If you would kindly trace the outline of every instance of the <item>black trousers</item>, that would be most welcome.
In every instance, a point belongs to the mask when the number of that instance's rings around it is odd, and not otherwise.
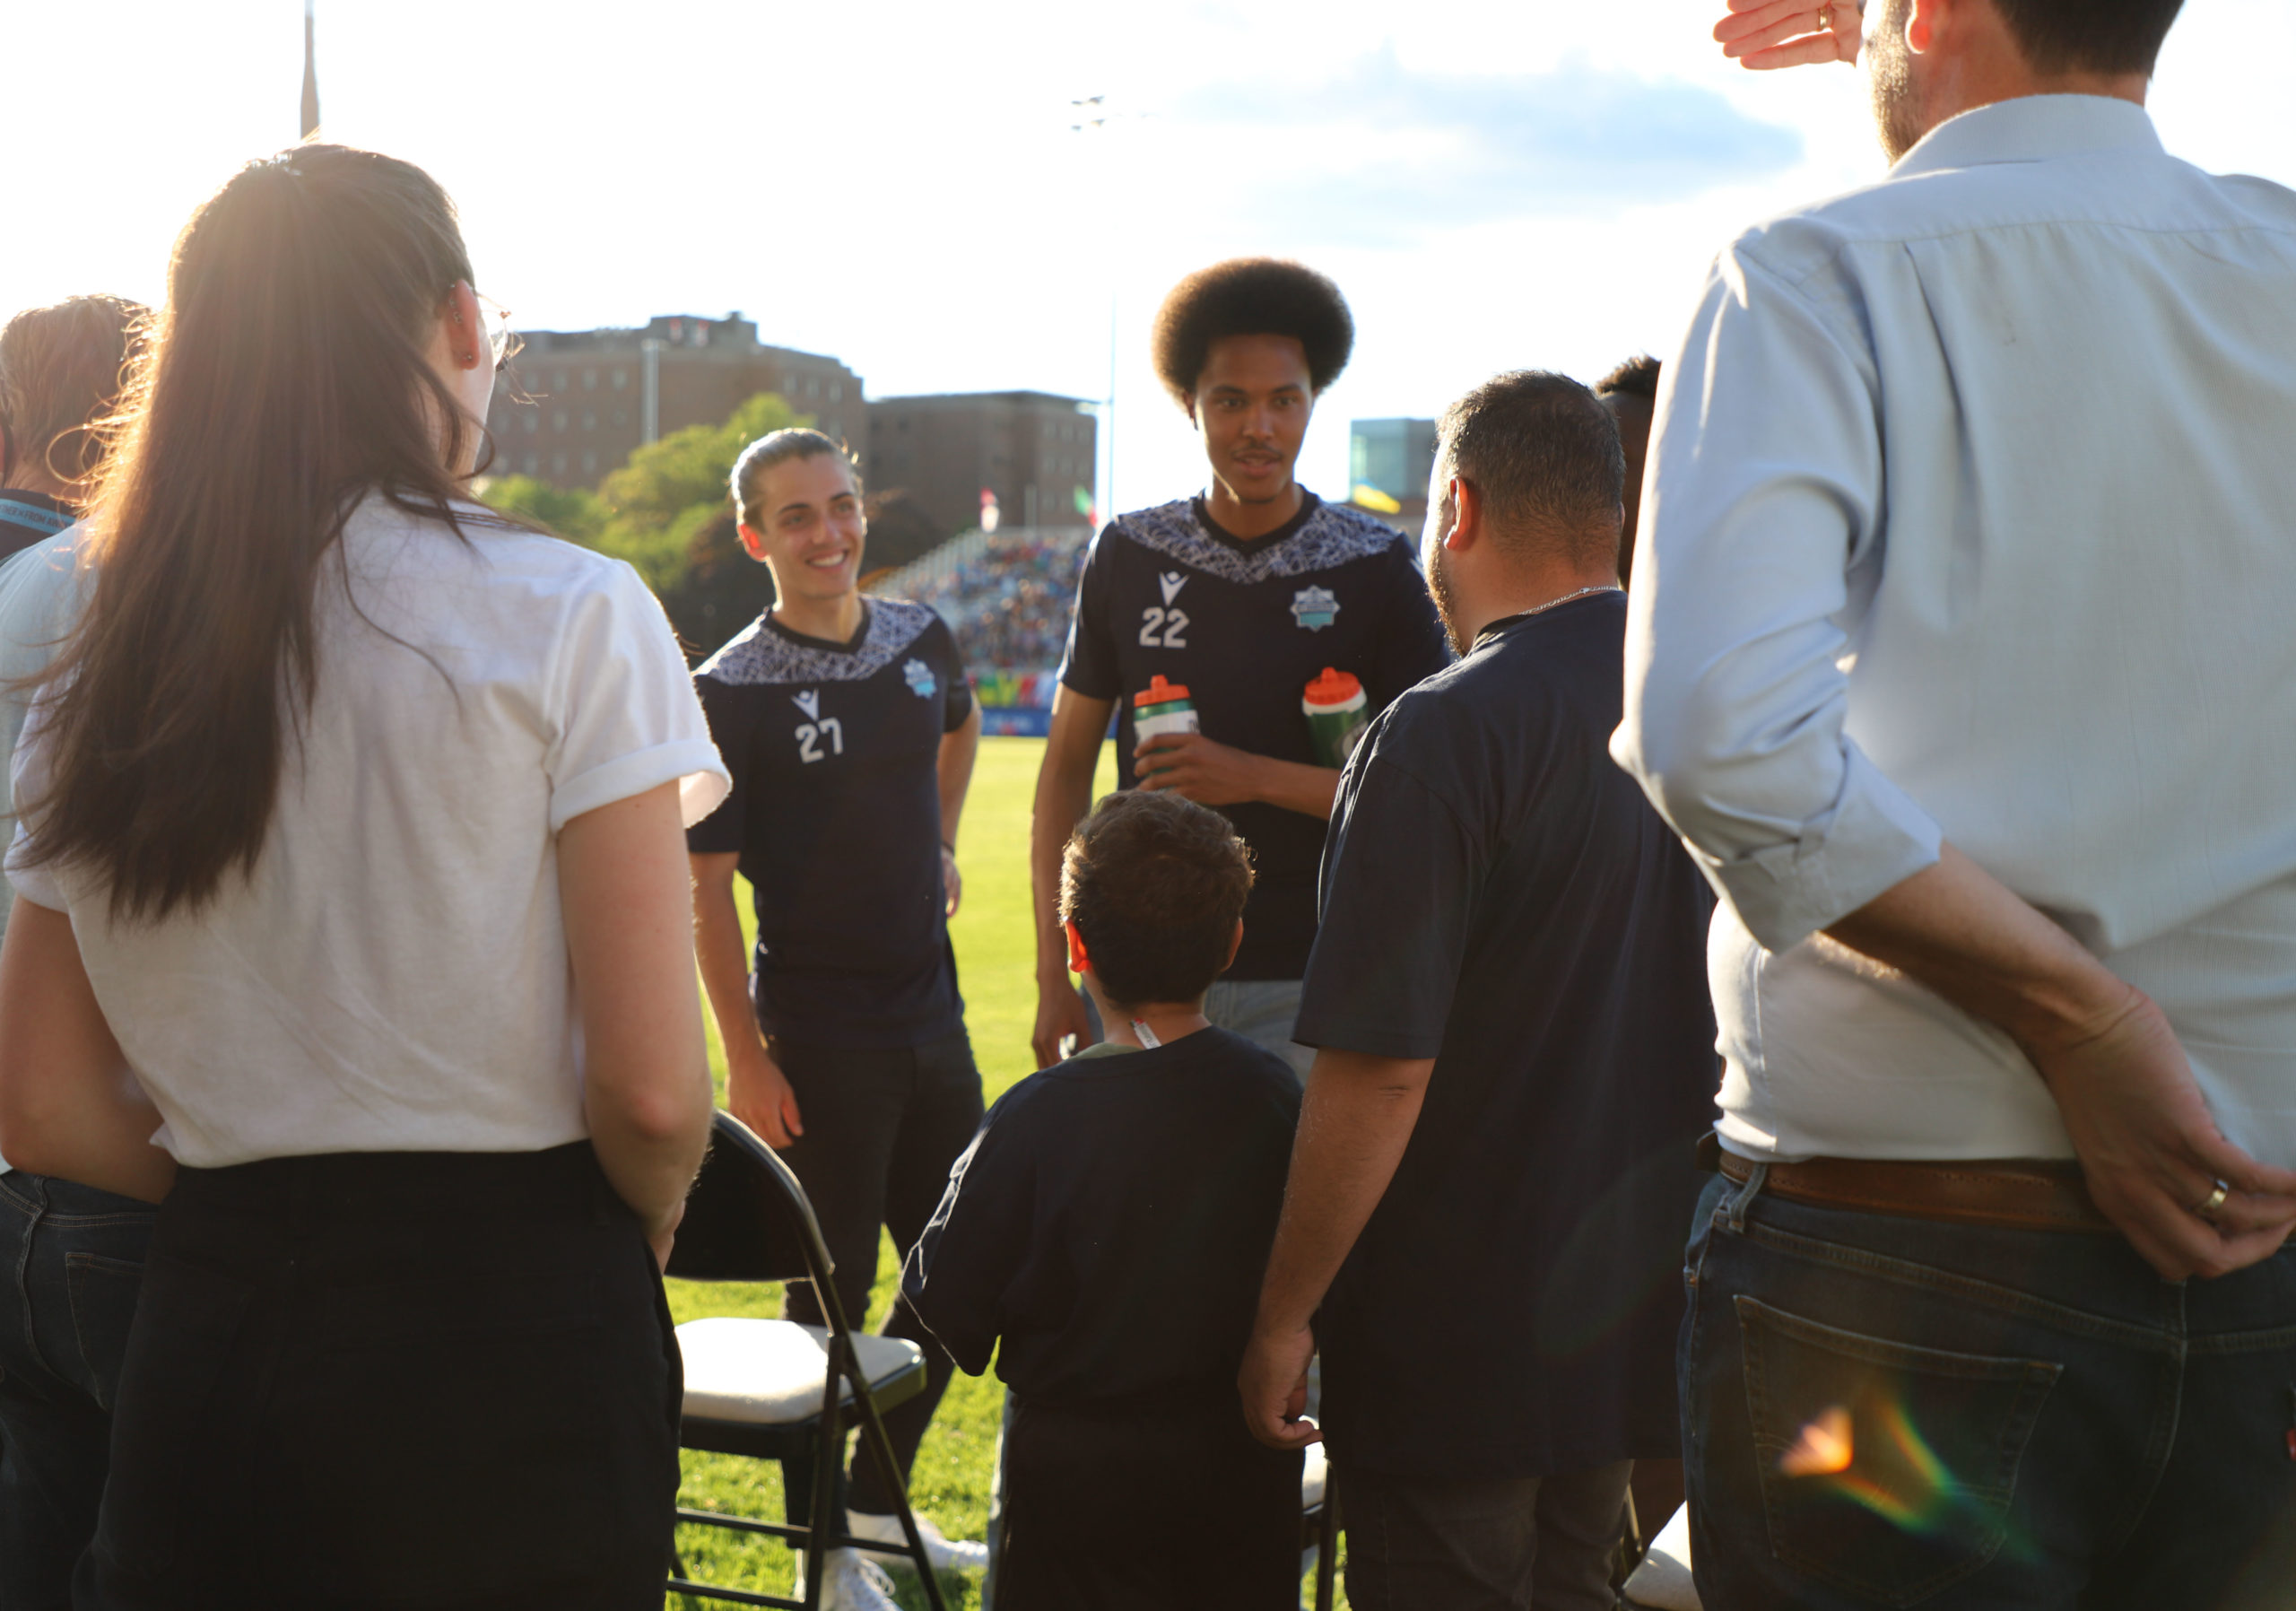
[[[1455,1481],[1394,1477],[1335,1461],[1346,1546],[1346,1588],[1351,1607],[1370,1611],[1606,1611],[1614,1603],[1609,1580],[1633,1463],[1623,1461],[1572,1472],[1516,1479]]]
[[[1249,1437],[1231,1380],[1221,1380],[1189,1389],[1096,1405],[1050,1406],[1013,1395],[1013,1418],[1006,1441],[1003,1557],[997,1567],[996,1605],[1008,1611],[1297,1611],[1301,1566],[1301,1453],[1268,1450]]]
[[[160,1214],[115,1406],[111,1467],[95,1540],[74,1586],[80,1611],[304,1605],[352,1611],[426,1607],[657,1611],[670,1554],[683,1380],[661,1284],[634,1215],[613,1194],[587,1142],[527,1154],[343,1154],[272,1160],[217,1171],[184,1169]]]
[[[784,1154],[811,1199],[834,1265],[838,1296],[849,1325],[862,1328],[878,1265],[881,1225],[890,1231],[900,1257],[916,1243],[944,1193],[952,1163],[970,1144],[984,1114],[981,1081],[962,1029],[912,1049],[860,1049],[807,1047],[775,1040],[770,1049],[795,1092],[804,1132]],[[954,1369],[953,1362],[904,1301],[897,1301],[883,1334],[918,1342],[928,1362],[926,1389],[886,1414],[887,1431],[904,1480]],[[896,1501],[870,1459],[856,1459],[848,1502],[851,1509],[881,1515],[896,1510]],[[806,1516],[813,1477],[812,1461],[791,1461],[784,1468],[791,1518]],[[809,1281],[787,1286],[786,1317],[808,1324],[822,1324],[822,1310]]]

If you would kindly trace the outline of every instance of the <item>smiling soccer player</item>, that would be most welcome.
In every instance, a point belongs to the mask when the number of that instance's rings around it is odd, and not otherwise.
[[[959,898],[953,849],[981,724],[953,638],[926,606],[858,592],[866,528],[855,467],[838,443],[813,430],[789,429],[752,443],[732,475],[744,548],[773,572],[776,605],[700,667],[696,687],[734,783],[720,809],[689,832],[701,972],[727,1054],[727,1107],[785,1156],[805,1187],[835,1261],[840,1302],[857,1321],[866,1308],[883,1223],[904,1250],[921,1232],[984,1110],[945,923]],[[926,1346],[928,1388],[885,1417],[905,1473],[954,1365],[902,1302],[886,1329]],[[831,1553],[824,1604],[831,1611],[891,1611],[883,1577],[847,1549]],[[853,1474],[849,1522],[855,1535],[891,1542],[899,1536],[895,1495],[865,1459]],[[759,931],[752,976],[745,957],[733,883],[737,870],[753,885]],[[985,1564],[981,1545],[944,1539],[921,1519],[936,1565]],[[819,1324],[820,1306],[808,1284],[790,1284],[788,1318]],[[804,1516],[811,1474],[789,1471],[790,1515]]]
[[[1302,1075],[1312,1055],[1292,1041],[1301,979],[1316,930],[1316,878],[1344,755],[1320,745],[1303,706],[1312,682],[1321,696],[1347,701],[1360,684],[1365,720],[1449,658],[1408,540],[1363,512],[1323,501],[1297,483],[1293,469],[1318,400],[1344,368],[1353,342],[1352,317],[1333,283],[1295,262],[1236,258],[1195,273],[1169,293],[1154,321],[1153,355],[1160,378],[1198,431],[1212,475],[1204,493],[1118,517],[1094,542],[1081,580],[1036,796],[1032,833],[1039,1007],[1032,1042],[1039,1067],[1057,1061],[1065,1037],[1091,1040],[1084,1003],[1068,981],[1066,949],[1057,914],[1061,849],[1088,805],[1100,745],[1115,714],[1122,783],[1172,791],[1222,810],[1251,849],[1256,874],[1240,952],[1206,1000],[1210,1020],[1278,1053]],[[1192,706],[1196,731],[1139,730],[1143,701]]]

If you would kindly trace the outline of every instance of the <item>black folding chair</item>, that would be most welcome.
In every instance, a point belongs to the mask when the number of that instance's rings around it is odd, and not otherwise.
[[[1307,1449],[1302,1476],[1302,1552],[1312,1547],[1316,1552],[1315,1611],[1333,1611],[1340,1528],[1338,1485],[1326,1456],[1326,1446],[1317,1442]]]
[[[881,1411],[918,1394],[926,1380],[924,1356],[914,1342],[852,1333],[832,1280],[833,1264],[804,1189],[787,1165],[745,1125],[721,1110],[715,1115],[710,1148],[679,1229],[667,1275],[697,1281],[812,1281],[827,1324],[822,1328],[783,1320],[720,1318],[692,1320],[676,1328],[687,1374],[680,1443],[685,1448],[780,1461],[813,1453],[815,1475],[808,1521],[801,1526],[679,1507],[677,1520],[773,1537],[805,1552],[801,1599],[693,1581],[677,1556],[667,1588],[685,1596],[797,1611],[817,1611],[828,1550],[845,1546],[907,1556],[916,1565],[932,1611],[946,1611],[882,1421]],[[857,1413],[865,1448],[896,1502],[906,1545],[893,1546],[852,1537],[832,1509],[850,1415]]]

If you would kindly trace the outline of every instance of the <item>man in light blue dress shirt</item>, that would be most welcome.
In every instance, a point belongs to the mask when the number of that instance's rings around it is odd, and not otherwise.
[[[1722,253],[1660,396],[1628,636],[1626,716],[1612,746],[1694,850],[1723,898],[1709,952],[1726,1072],[1716,1180],[1692,1242],[1681,1363],[1697,1575],[1709,1607],[2282,1606],[2296,1564],[2296,195],[2259,179],[2213,178],[2165,155],[2142,102],[2178,0],[1885,0],[1866,42],[1878,122],[1893,166],[1883,182],[1750,231]],[[1779,48],[1820,7],[1750,3],[1718,30],[1736,53]]]

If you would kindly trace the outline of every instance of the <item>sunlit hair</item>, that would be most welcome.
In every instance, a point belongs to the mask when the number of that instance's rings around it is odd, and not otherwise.
[[[96,483],[85,561],[96,572],[89,605],[47,677],[53,762],[49,788],[29,806],[39,860],[78,864],[107,884],[114,919],[159,918],[212,901],[229,875],[251,871],[261,854],[286,761],[316,692],[315,591],[324,570],[344,577],[339,541],[349,514],[370,493],[460,532],[453,471],[474,430],[426,358],[436,318],[471,269],[450,200],[427,174],[405,162],[350,147],[308,145],[244,169],[196,212],[174,246],[167,304],[129,386],[114,453]]]
[[[2166,37],[2180,11],[2183,0],[1993,0],[2030,67],[2039,73],[2152,74]],[[1902,8],[1892,7],[1896,27],[1901,31],[1905,22]]]
[[[106,443],[99,426],[117,408],[127,367],[150,317],[148,309],[126,299],[98,293],[17,313],[0,332],[0,440],[4,442],[5,474],[13,480],[28,469],[39,471],[79,495],[103,460]]]
[[[1614,420],[1594,393],[1573,379],[1549,371],[1522,370],[1497,375],[1448,405],[1438,422],[1437,477],[1447,483],[1454,475],[1476,489],[1495,536],[1508,549],[1558,554],[1575,563],[1615,557],[1620,538],[1624,457]]]
[[[1662,366],[1657,359],[1646,353],[1631,357],[1621,362],[1594,384],[1592,389],[1597,397],[1634,396],[1654,404]]]
[[[1319,396],[1338,379],[1351,355],[1355,329],[1344,298],[1331,279],[1294,261],[1269,258],[1233,258],[1190,274],[1170,292],[1155,315],[1151,338],[1152,356],[1159,379],[1183,410],[1193,414],[1195,394],[1214,342],[1227,336],[1268,335],[1293,337],[1301,343],[1313,391]]]
[[[1076,829],[1064,849],[1058,910],[1063,923],[1074,922],[1101,988],[1114,1006],[1187,1002],[1204,995],[1228,964],[1234,933],[1254,881],[1248,849],[1222,814],[1169,792],[1134,789],[1104,797]]]
[[[860,471],[847,448],[819,431],[796,426],[776,431],[751,443],[736,461],[730,477],[731,492],[740,522],[757,530],[762,524],[762,510],[757,506],[765,477],[771,469],[787,462],[825,456],[837,457],[847,466],[857,496],[863,487]]]

